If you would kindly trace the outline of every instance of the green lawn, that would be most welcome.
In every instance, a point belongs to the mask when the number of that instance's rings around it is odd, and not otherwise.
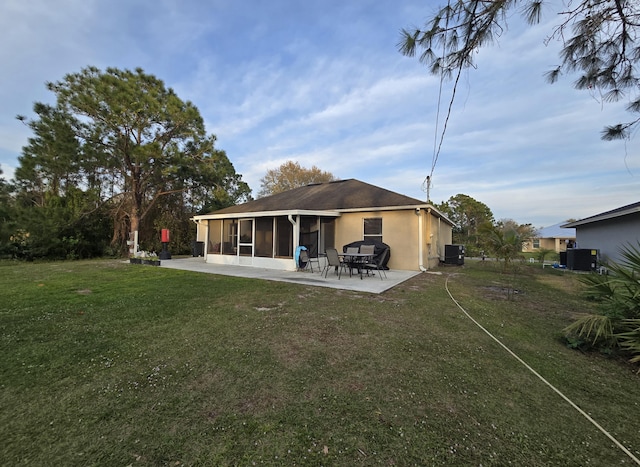
[[[444,284],[472,316],[596,420],[638,457],[640,453],[640,375],[626,362],[568,349],[560,338],[573,313],[592,307],[580,297],[576,275],[524,264],[516,276],[503,276],[494,261],[440,269],[443,275],[423,274],[384,294],[372,295],[283,283],[201,274],[108,261],[84,261],[33,264],[0,262],[0,460],[2,465],[175,465],[516,465],[521,466],[633,464],[632,460],[568,404],[481,331],[449,299]],[[509,288],[518,290],[508,301]]]

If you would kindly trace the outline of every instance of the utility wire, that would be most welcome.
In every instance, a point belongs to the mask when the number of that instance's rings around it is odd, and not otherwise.
[[[440,111],[442,95],[443,84],[445,76],[445,70],[441,65],[440,70],[440,79],[435,123],[434,134],[434,143],[432,161],[429,174],[425,179],[423,183],[423,190],[426,184],[427,202],[430,202],[430,191],[432,179],[442,146],[447,127],[448,121],[451,113],[462,68],[462,62],[459,67],[448,108],[439,143],[437,143],[438,137]],[[447,13],[444,31],[443,44],[442,63],[445,62],[447,43],[447,37],[449,21],[449,15]],[[450,0],[448,0],[447,7],[448,12],[450,9]]]
[[[440,140],[436,151],[435,146],[435,137],[434,140],[434,155],[432,160],[432,164],[430,174],[426,179],[428,186],[432,179],[435,169],[441,150],[449,119],[451,115],[452,107],[455,99],[458,83],[461,75],[462,69],[462,65],[458,66],[458,70],[452,91],[452,95],[449,104],[445,120],[441,134]],[[439,112],[440,102],[439,98],[438,107],[438,114]],[[438,120],[438,115],[436,118],[436,127]],[[441,88],[442,86],[442,78],[441,76]]]

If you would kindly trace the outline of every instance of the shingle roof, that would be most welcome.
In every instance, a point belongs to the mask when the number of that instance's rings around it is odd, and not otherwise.
[[[341,210],[423,205],[428,204],[423,201],[403,195],[354,179],[348,179],[325,183],[309,185],[219,210],[209,214],[221,214],[277,211],[300,210]]]
[[[640,212],[640,202],[636,202],[619,208],[608,211],[573,222],[564,225],[561,227],[576,227],[582,225],[605,220]]]

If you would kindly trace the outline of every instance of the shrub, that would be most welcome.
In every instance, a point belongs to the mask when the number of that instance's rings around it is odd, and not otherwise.
[[[586,293],[589,298],[600,303],[599,312],[595,314],[585,314],[581,316],[573,323],[564,330],[568,341],[575,343],[577,339],[586,346],[606,350],[619,350],[632,356],[631,360],[635,362],[640,361],[640,242],[637,246],[629,245],[621,249],[622,259],[619,263],[612,263],[607,266],[610,271],[610,275],[598,275],[594,273],[581,278],[581,282],[586,285]]]
[[[558,255],[554,250],[544,248],[540,248],[536,253],[536,258],[542,263],[544,262],[546,258],[550,258],[555,259],[559,256]]]

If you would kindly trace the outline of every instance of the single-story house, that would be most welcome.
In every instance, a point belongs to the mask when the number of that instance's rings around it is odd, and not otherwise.
[[[389,269],[410,270],[424,270],[435,267],[444,257],[444,246],[451,243],[453,222],[428,203],[353,179],[309,185],[226,208],[208,214],[192,217],[197,224],[197,241],[204,243],[204,256],[207,263],[241,265],[286,270],[296,270],[295,253],[300,245],[308,248],[311,257],[322,256],[326,248],[335,247],[340,253],[344,245],[357,241],[370,240],[389,245],[390,255],[387,265]]]
[[[599,250],[600,261],[608,262],[619,262],[621,258],[620,252],[621,248],[631,245],[637,247],[640,240],[640,201],[580,220],[563,225],[564,228],[576,228],[576,248],[585,249],[594,249]]]
[[[523,251],[528,252],[537,251],[541,249],[552,250],[558,253],[566,251],[567,247],[571,247],[575,244],[576,236],[575,228],[562,228],[566,221],[538,230],[536,237],[525,242],[523,246]]]

